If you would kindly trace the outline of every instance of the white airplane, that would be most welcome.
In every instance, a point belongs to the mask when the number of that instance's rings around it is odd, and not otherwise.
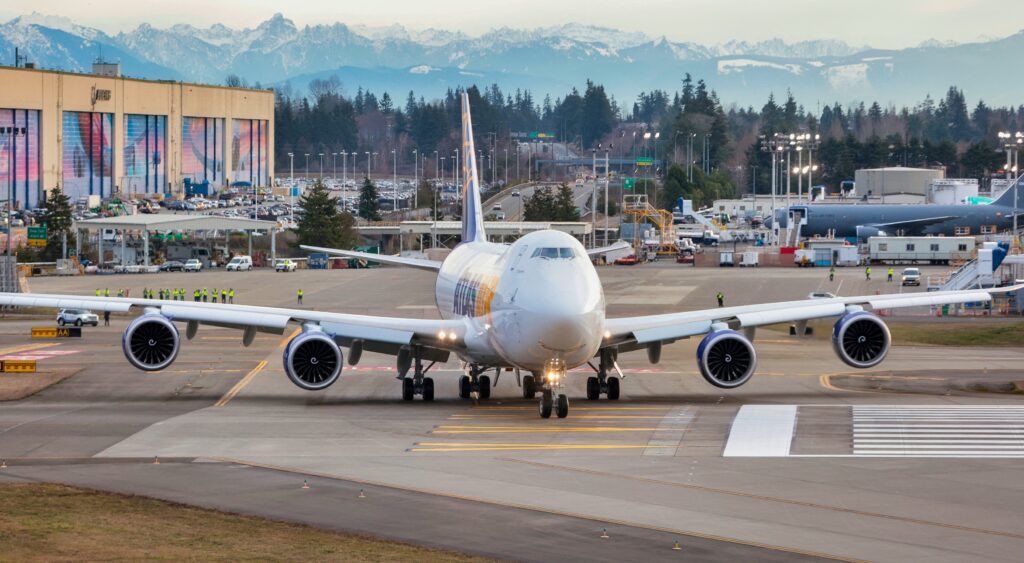
[[[434,385],[428,371],[454,354],[464,361],[466,373],[460,378],[460,397],[487,399],[491,393],[490,371],[513,370],[527,399],[540,392],[539,411],[543,418],[568,416],[569,402],[564,392],[567,371],[588,364],[596,373],[587,380],[587,399],[619,399],[621,371],[616,362],[619,353],[644,349],[653,364],[659,361],[663,344],[702,335],[696,355],[700,373],[709,384],[730,390],[746,383],[756,371],[756,352],[751,340],[758,326],[838,316],[831,339],[837,357],[854,368],[870,368],[885,359],[891,344],[889,329],[878,316],[866,310],[991,301],[993,293],[1022,289],[1024,285],[996,289],[813,299],[624,318],[607,319],[603,289],[590,257],[625,244],[588,250],[566,233],[550,230],[529,233],[510,245],[488,243],[484,230],[468,97],[462,94],[462,125],[464,165],[462,241],[443,262],[311,247],[305,249],[437,272],[435,296],[441,320],[395,318],[228,304],[37,294],[0,294],[0,306],[78,308],[116,312],[143,311],[124,331],[121,345],[130,364],[146,371],[168,368],[178,355],[180,340],[177,323],[185,323],[186,338],[193,339],[200,324],[241,329],[243,344],[249,346],[257,332],[283,334],[290,323],[301,324],[302,332],[290,341],[283,354],[284,370],[293,383],[304,390],[319,391],[337,382],[344,366],[342,347],[348,347],[348,364],[357,365],[364,351],[395,355],[404,400],[434,398]]]

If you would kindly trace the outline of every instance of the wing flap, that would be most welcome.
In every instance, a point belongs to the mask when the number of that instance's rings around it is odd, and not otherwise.
[[[742,327],[754,327],[814,318],[837,316],[843,314],[847,306],[841,302],[818,304],[790,308],[751,312],[737,314],[736,317]]]

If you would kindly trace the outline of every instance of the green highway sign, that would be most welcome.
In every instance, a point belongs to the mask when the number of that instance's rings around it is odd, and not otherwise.
[[[653,166],[654,162],[654,159],[650,157],[637,157],[635,161],[636,166]]]
[[[636,178],[631,177],[627,177],[623,179],[623,190],[632,190],[635,186]]]
[[[45,226],[29,227],[27,229],[27,239],[38,239],[45,240],[47,237],[47,227]]]

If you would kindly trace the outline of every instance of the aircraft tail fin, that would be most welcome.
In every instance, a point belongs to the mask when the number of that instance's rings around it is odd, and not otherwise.
[[[1016,209],[1024,209],[1024,193],[1018,194],[1018,192],[1024,192],[1024,175],[1016,178],[1002,194],[996,199],[992,201],[992,205],[999,205]]]
[[[485,241],[486,237],[484,230],[483,213],[478,176],[468,93],[462,92],[462,136],[463,178],[462,195],[463,199],[462,222],[462,242]]]

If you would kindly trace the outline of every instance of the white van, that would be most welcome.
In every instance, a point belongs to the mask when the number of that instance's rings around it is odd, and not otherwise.
[[[226,266],[226,271],[249,271],[253,269],[253,263],[250,256],[234,256]]]

